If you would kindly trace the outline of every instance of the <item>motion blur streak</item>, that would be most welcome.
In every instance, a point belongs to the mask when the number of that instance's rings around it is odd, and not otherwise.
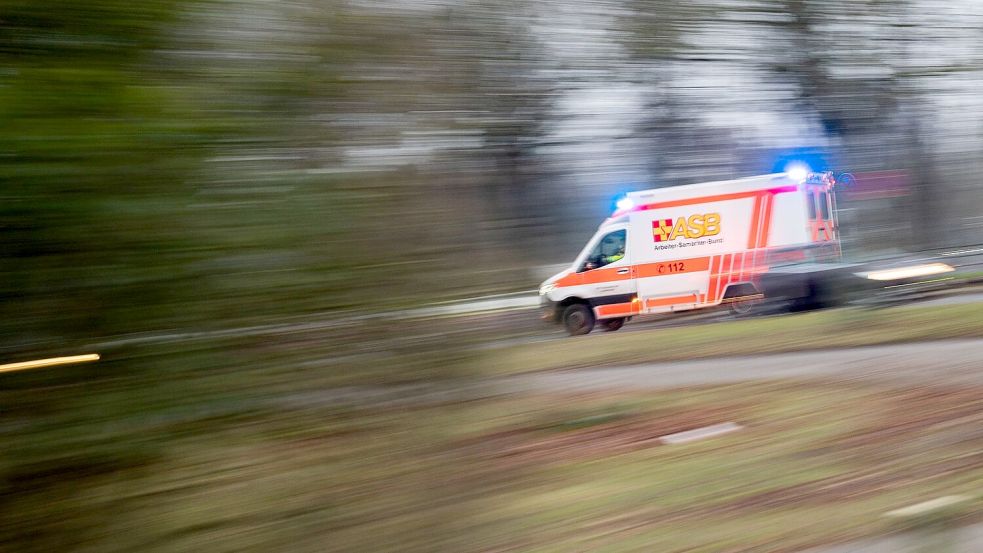
[[[87,354],[83,355],[71,356],[44,359],[0,365],[0,372],[6,372],[70,364],[97,361],[101,358],[98,354]]]
[[[874,280],[897,280],[909,278],[934,275],[954,271],[954,268],[942,263],[927,264],[895,269],[889,269],[870,272],[865,274],[866,278]]]
[[[239,552],[792,551],[897,533],[882,513],[943,496],[971,497],[946,515],[955,526],[983,520],[983,399],[980,286],[983,275],[983,1],[957,0],[0,0],[0,361],[41,360],[0,369],[0,552]],[[789,231],[767,216],[788,209],[791,193],[741,203],[755,231],[737,241],[751,256],[722,252],[709,265],[723,310],[640,317],[648,297],[600,290],[598,306],[622,320],[573,339],[539,320],[550,301],[530,292],[571,264],[601,223],[615,211],[644,207],[634,191],[776,173],[797,166],[841,176],[833,198],[812,205],[815,236],[836,231],[845,272],[868,287],[844,308],[808,311],[841,291],[797,282],[816,302],[759,303],[754,287],[727,289],[733,278],[816,260],[802,252],[764,252],[769,234]],[[885,289],[856,273],[933,263],[942,251],[952,280]],[[697,271],[652,277],[651,298],[708,299],[702,288],[671,289]],[[742,430],[669,447],[656,438],[729,422]],[[100,354],[99,364],[34,365],[85,351]],[[665,218],[691,220],[690,205],[676,205]],[[630,365],[632,379],[612,377]]]

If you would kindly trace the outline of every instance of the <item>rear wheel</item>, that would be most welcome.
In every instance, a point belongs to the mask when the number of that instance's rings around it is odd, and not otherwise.
[[[740,300],[729,303],[729,308],[732,314],[736,316],[745,316],[753,311],[755,300]]]
[[[568,306],[563,313],[563,323],[567,331],[571,336],[588,334],[593,328],[595,323],[595,319],[591,308],[587,305],[580,303]]]
[[[753,285],[749,283],[742,283],[727,287],[724,297],[730,311],[734,315],[739,317],[747,315],[753,311],[761,295]]]
[[[605,331],[616,331],[620,329],[626,323],[626,318],[613,318],[611,319],[604,319],[599,322],[602,327]]]

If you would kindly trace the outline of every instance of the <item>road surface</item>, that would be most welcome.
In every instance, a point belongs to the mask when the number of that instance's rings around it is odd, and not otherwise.
[[[972,339],[875,346],[834,350],[822,350],[637,365],[624,367],[597,368],[534,373],[502,378],[500,383],[511,391],[532,391],[555,392],[621,389],[650,390],[699,385],[722,384],[753,380],[805,378],[862,379],[909,383],[924,383],[960,385],[983,385],[983,339]]]
[[[935,553],[978,553],[983,551],[983,525],[974,525],[951,530],[950,538],[951,540],[949,549],[940,549],[927,546],[924,535],[908,533],[878,538],[874,538],[840,545],[810,549],[802,553],[924,553],[928,551]]]
[[[473,400],[504,394],[540,393],[576,393],[598,391],[644,391],[703,385],[718,385],[739,382],[790,379],[869,380],[896,384],[983,385],[983,339],[972,339],[875,346],[834,350],[821,350],[664,363],[651,363],[628,366],[536,372],[447,384],[420,384],[379,387],[346,387],[304,392],[275,400],[281,405],[292,407],[332,406],[342,404],[371,404],[388,407],[431,404],[450,401]]]

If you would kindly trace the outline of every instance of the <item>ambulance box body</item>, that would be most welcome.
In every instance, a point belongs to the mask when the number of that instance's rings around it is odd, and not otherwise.
[[[609,330],[617,330],[630,316],[690,310],[732,303],[743,307],[761,296],[761,278],[779,255],[793,258],[819,246],[825,251],[839,251],[831,175],[811,175],[799,182],[785,173],[723,181],[630,192],[614,214],[604,222],[570,267],[543,283],[540,292],[545,318],[564,323],[572,334],[586,334],[597,322]]]

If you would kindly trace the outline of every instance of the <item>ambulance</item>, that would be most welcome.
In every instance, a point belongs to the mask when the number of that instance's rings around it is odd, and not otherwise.
[[[766,293],[766,276],[779,265],[787,268],[794,263],[834,261],[840,257],[834,188],[837,182],[831,173],[790,172],[632,192],[625,197],[568,268],[544,282],[539,290],[544,319],[563,324],[570,335],[588,334],[597,325],[610,332],[619,329],[627,320],[640,315],[681,312],[727,305],[735,314],[746,314]],[[795,271],[797,282],[808,283],[802,265]],[[770,279],[782,288],[782,280]]]

